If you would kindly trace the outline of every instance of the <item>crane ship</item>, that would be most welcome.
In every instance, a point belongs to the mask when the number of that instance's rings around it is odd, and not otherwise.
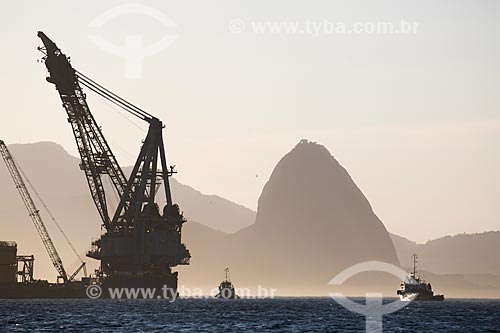
[[[37,49],[43,54],[42,60],[48,71],[47,83],[53,84],[60,98],[73,134],[81,161],[80,167],[87,181],[91,196],[102,222],[102,234],[100,238],[92,242],[91,249],[86,256],[99,261],[99,268],[91,279],[86,280],[82,285],[93,284],[100,286],[103,292],[102,297],[109,297],[108,288],[167,288],[176,293],[179,274],[172,269],[179,265],[189,265],[191,256],[189,251],[181,239],[183,225],[186,221],[178,205],[173,202],[169,179],[175,173],[174,166],[168,166],[162,132],[165,126],[161,120],[117,95],[74,68],[69,59],[47,35],[40,31],[37,34],[43,45]],[[125,175],[93,115],[87,102],[87,97],[82,87],[148,124],[148,130],[135,163],[129,176]],[[111,207],[107,197],[110,191],[104,189],[104,180],[109,180],[119,201],[116,207]],[[163,189],[166,202],[160,203],[158,192]]]

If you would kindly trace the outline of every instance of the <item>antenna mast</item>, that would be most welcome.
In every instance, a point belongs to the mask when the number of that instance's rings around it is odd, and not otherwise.
[[[416,254],[415,253],[412,255],[413,263],[413,277],[416,278],[416,265],[418,261],[418,258]]]

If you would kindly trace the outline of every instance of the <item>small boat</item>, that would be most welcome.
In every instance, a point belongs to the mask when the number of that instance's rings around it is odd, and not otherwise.
[[[224,281],[221,282],[218,288],[219,289],[219,293],[215,296],[215,298],[224,299],[237,299],[241,298],[236,294],[235,288],[231,281],[230,282],[229,273],[229,268],[224,269],[226,277]]]
[[[416,254],[413,254],[412,258],[413,260],[413,272],[411,272],[408,280],[401,283],[400,288],[396,291],[402,301],[444,301],[444,295],[434,295],[431,284],[426,282],[417,275],[416,266],[418,258]]]

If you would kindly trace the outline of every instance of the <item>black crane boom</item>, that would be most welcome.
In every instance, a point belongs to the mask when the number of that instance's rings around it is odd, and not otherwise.
[[[68,116],[68,121],[71,125],[73,133],[81,159],[80,167],[85,173],[92,197],[105,227],[110,227],[110,220],[102,178],[103,174],[108,174],[119,196],[123,195],[127,180],[101,130],[90,111],[86,101],[86,97],[80,86],[77,74],[71,65],[68,59],[52,41],[42,32],[37,32],[45,46],[38,49],[44,53],[44,61],[50,75],[47,79],[48,82],[53,83],[58,91]]]

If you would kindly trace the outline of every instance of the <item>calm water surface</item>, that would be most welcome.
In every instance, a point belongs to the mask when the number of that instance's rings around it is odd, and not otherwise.
[[[364,317],[350,312],[328,298],[280,298],[263,300],[245,299],[236,300],[194,299],[180,299],[173,303],[163,300],[0,300],[0,332],[52,332],[62,330],[76,332],[218,332],[362,332],[365,328]],[[395,313],[384,316],[384,332],[500,332],[500,300],[448,300],[441,302],[409,303],[406,307]]]

